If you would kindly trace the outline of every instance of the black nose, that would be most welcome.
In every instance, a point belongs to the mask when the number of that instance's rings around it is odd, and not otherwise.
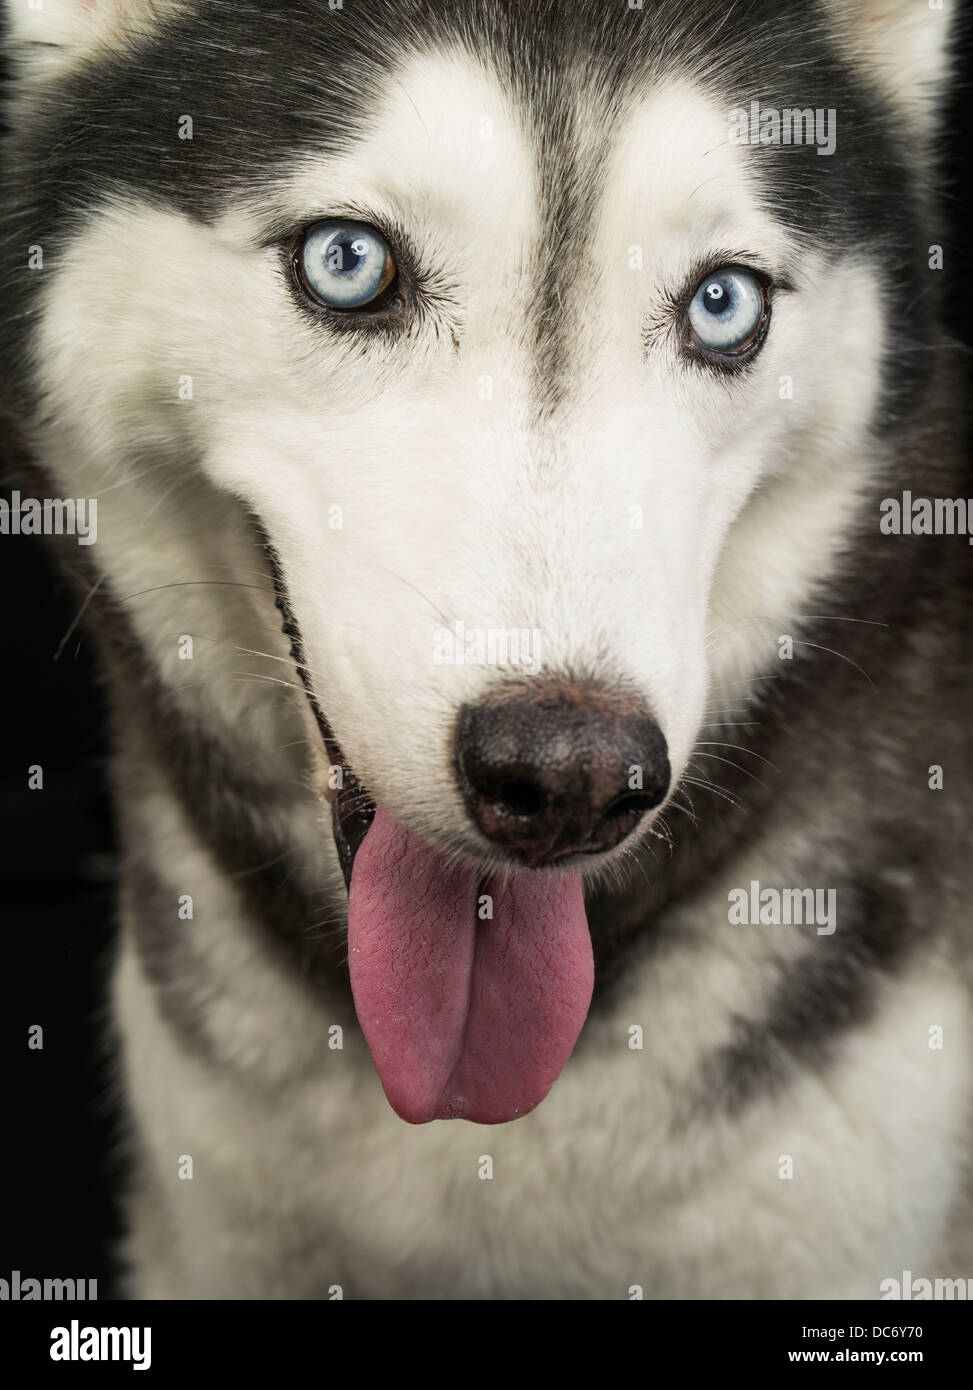
[[[537,866],[572,853],[598,853],[615,847],[633,830],[645,812],[662,803],[671,779],[665,738],[657,724],[631,696],[594,687],[544,687],[533,694],[503,694],[460,711],[455,752],[457,777],[468,811],[484,837],[510,850],[528,866]]]

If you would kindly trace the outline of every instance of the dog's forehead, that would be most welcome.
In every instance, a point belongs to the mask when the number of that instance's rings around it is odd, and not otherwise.
[[[453,269],[475,263],[477,280],[490,292],[488,271],[556,273],[559,308],[567,312],[566,279],[592,281],[610,255],[623,264],[637,254],[638,265],[681,275],[687,251],[759,245],[769,257],[787,243],[780,224],[762,211],[760,183],[743,151],[729,141],[725,106],[687,78],[663,78],[636,87],[608,108],[595,108],[589,93],[565,94],[556,130],[517,98],[496,66],[459,47],[408,57],[376,90],[368,124],[336,152],[327,140],[304,148],[285,170],[246,193],[239,205],[263,223],[300,223],[319,212],[356,212],[400,225],[445,253]]]
[[[597,152],[633,103],[651,94],[660,81],[683,80],[710,94],[725,112],[757,92],[780,105],[833,105],[845,85],[826,38],[814,27],[803,26],[800,78],[781,79],[781,43],[797,0],[782,0],[775,11],[758,2],[746,22],[700,0],[646,4],[642,9],[588,0],[570,6],[491,0],[473,5],[435,0],[401,0],[401,4],[329,7],[306,0],[274,8],[255,3],[220,7],[216,39],[209,5],[179,6],[138,43],[79,66],[59,84],[57,104],[37,124],[36,137],[51,155],[50,170],[80,206],[105,180],[148,189],[202,217],[219,216],[233,196],[309,151],[345,152],[373,132],[405,70],[427,75],[409,93],[419,112],[408,113],[403,92],[398,137],[386,118],[383,129],[390,150],[436,124],[441,151],[471,129],[485,144],[491,114],[499,131],[519,123],[533,146],[551,193],[568,188],[570,166],[579,154]],[[763,151],[762,162],[780,205],[806,223],[825,171],[804,158],[779,161],[774,151]],[[183,139],[178,122],[193,119],[192,139]]]

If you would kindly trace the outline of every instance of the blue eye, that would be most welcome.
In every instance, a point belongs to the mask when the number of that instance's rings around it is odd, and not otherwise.
[[[732,352],[748,345],[756,336],[765,318],[766,302],[764,290],[760,282],[751,272],[738,268],[725,268],[707,277],[699,286],[690,304],[688,313],[690,324],[696,337],[702,345],[716,352]]]
[[[305,288],[320,301],[337,309],[356,309],[366,305],[378,297],[391,283],[396,273],[396,265],[386,241],[375,228],[360,222],[336,219],[316,223],[305,234],[298,252],[299,269]]]

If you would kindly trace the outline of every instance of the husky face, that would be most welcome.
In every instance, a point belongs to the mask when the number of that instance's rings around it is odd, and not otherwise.
[[[883,367],[894,345],[879,287],[882,250],[853,191],[856,153],[866,136],[872,177],[909,173],[850,100],[833,162],[811,147],[741,146],[730,141],[732,114],[755,90],[776,91],[779,18],[733,40],[714,16],[585,11],[577,30],[547,14],[538,26],[515,5],[490,7],[472,36],[435,7],[413,6],[390,25],[301,4],[274,18],[275,38],[256,29],[263,5],[228,8],[219,65],[201,41],[197,7],[112,6],[82,53],[70,49],[57,76],[68,102],[68,216],[58,215],[52,269],[36,302],[37,429],[52,456],[97,494],[143,463],[161,512],[191,467],[195,497],[234,498],[268,536],[300,641],[309,687],[348,769],[397,825],[485,864],[493,851],[467,816],[453,761],[458,717],[524,671],[488,668],[453,633],[535,635],[530,677],[624,691],[662,730],[675,795],[706,716],[705,703],[768,671],[777,634],[794,629],[832,573],[882,449],[877,419]],[[393,271],[373,303],[328,305],[306,278],[308,248],[331,223],[390,256]],[[778,106],[834,106],[844,70],[823,19],[812,90],[781,93]],[[108,147],[86,133],[91,107],[104,99],[131,113]],[[247,71],[255,32],[292,64],[278,93],[271,49],[265,70]],[[120,542],[104,559],[113,580],[132,588],[131,556]],[[166,71],[150,78],[154,24],[164,33]],[[26,99],[49,121],[47,87],[38,78]],[[662,71],[652,57],[663,36],[679,57]],[[611,857],[598,853],[572,865],[595,872]],[[706,329],[740,310],[739,330]],[[105,26],[117,10],[117,52]],[[537,74],[561,74],[556,91]]]
[[[866,265],[813,250],[767,210],[768,192],[750,150],[728,142],[730,105],[681,80],[642,81],[615,95],[608,124],[597,119],[594,91],[581,93],[553,175],[540,158],[544,136],[504,90],[501,73],[466,53],[444,50],[402,60],[369,101],[367,128],[335,150],[329,140],[235,197],[209,222],[128,191],[107,195],[65,245],[44,313],[38,359],[44,393],[75,440],[94,439],[105,474],[126,467],[133,423],[161,454],[192,452],[205,475],[256,513],[278,553],[319,700],[354,771],[393,814],[426,835],[453,835],[464,819],[449,754],[456,712],[498,679],[474,659],[442,659],[443,631],[535,633],[545,670],[636,690],[664,730],[675,786],[699,733],[707,687],[767,664],[767,633],[798,615],[866,476],[882,334],[875,277]],[[386,228],[394,257],[409,264],[410,302],[392,314],[322,312],[295,283],[289,260],[294,236],[328,218]],[[761,345],[753,355],[707,353],[690,341],[686,306],[704,281],[726,267],[745,267],[767,288]],[[773,490],[772,527],[757,492]],[[483,854],[471,829],[461,839]],[[186,376],[192,400],[178,400]]]

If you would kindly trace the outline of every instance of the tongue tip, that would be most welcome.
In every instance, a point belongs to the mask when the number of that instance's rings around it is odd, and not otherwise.
[[[439,1097],[434,1103],[417,1103],[413,1095],[390,1095],[387,1089],[385,1093],[391,1107],[401,1120],[413,1125],[422,1125],[438,1120],[443,1121],[460,1119],[479,1124],[494,1125],[506,1123],[522,1118],[533,1111],[547,1095],[550,1087],[546,1087],[543,1092],[534,1099],[517,1105],[497,1105],[471,1099],[460,1093]]]

